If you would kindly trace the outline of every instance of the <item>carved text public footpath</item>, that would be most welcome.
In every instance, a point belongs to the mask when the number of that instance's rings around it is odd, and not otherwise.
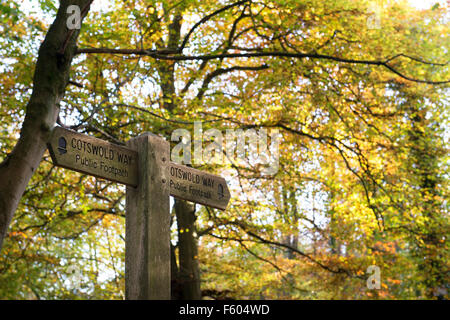
[[[93,137],[59,127],[56,127],[49,142],[49,150],[53,161],[56,165],[98,177],[136,187],[138,183],[137,151]]]
[[[170,287],[170,207],[169,196],[171,195],[178,198],[225,210],[231,196],[224,178],[169,161],[170,145],[168,141],[151,133],[146,133],[130,140],[126,147],[56,126],[47,145],[55,165],[70,169],[127,185],[126,194],[125,277],[126,299],[170,299],[171,294]]]

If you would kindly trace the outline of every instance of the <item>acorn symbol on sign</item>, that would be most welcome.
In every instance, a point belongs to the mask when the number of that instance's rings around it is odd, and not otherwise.
[[[67,145],[66,141],[64,137],[60,137],[58,141],[58,150],[60,154],[61,155],[67,153],[66,146]]]
[[[218,184],[218,193],[219,199],[225,198],[224,197],[224,193],[222,184]]]

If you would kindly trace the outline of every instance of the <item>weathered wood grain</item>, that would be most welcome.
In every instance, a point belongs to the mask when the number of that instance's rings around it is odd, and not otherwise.
[[[169,199],[168,166],[170,147],[169,142],[153,134],[147,133],[129,141],[127,145],[138,152],[139,178],[139,184],[137,188],[127,187],[126,198],[126,263],[125,267],[126,299],[170,299],[170,206]]]
[[[132,186],[138,186],[138,173],[137,152],[128,148],[93,137],[60,127],[55,127],[48,143],[48,148],[54,164],[69,169]]]
[[[185,200],[224,210],[225,210],[230,199],[230,193],[224,178],[189,167],[171,162],[169,170],[169,179],[170,195]]]

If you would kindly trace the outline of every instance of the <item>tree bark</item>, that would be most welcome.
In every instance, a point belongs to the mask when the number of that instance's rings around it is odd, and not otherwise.
[[[26,113],[18,142],[12,151],[0,165],[0,250],[7,234],[7,230],[21,198],[46,149],[46,143],[55,124],[59,111],[59,103],[64,94],[65,88],[69,80],[69,73],[72,60],[76,50],[76,42],[80,30],[68,30],[67,25],[67,6],[77,4],[85,15],[88,11],[92,0],[62,0],[55,19],[48,31],[39,51],[33,79],[33,90],[26,108]]]
[[[413,96],[407,111],[411,120],[411,128],[408,133],[408,139],[411,143],[410,158],[411,163],[409,169],[412,174],[415,178],[420,196],[420,206],[423,211],[423,215],[425,218],[424,228],[417,230],[416,234],[421,236],[413,236],[416,248],[412,251],[418,262],[417,266],[419,270],[423,275],[422,282],[425,288],[425,296],[429,299],[442,299],[448,295],[448,278],[445,277],[448,272],[445,245],[444,240],[448,232],[448,229],[440,201],[444,196],[440,187],[442,180],[439,174],[439,157],[445,155],[445,150],[442,150],[431,135],[426,129],[432,126],[425,117],[427,109],[420,110],[417,102],[419,97]]]
[[[195,204],[192,204],[185,201],[175,200],[175,211],[177,219],[179,241],[178,239],[179,256],[178,281],[180,285],[180,299],[185,300],[197,300],[201,299],[200,280],[200,275],[198,259],[198,255],[197,242],[194,236],[195,222],[196,218],[195,213]]]
[[[176,247],[172,245],[172,242],[170,245],[171,265],[170,263],[171,279],[171,300],[181,300],[182,298],[181,292],[181,288],[178,277],[179,274],[177,261],[176,256]]]
[[[200,275],[197,254],[197,241],[193,234],[195,226],[195,205],[185,201],[176,199],[174,208],[178,229],[178,242],[177,247],[171,246],[171,271],[172,279],[171,298],[177,300],[196,300],[201,299],[200,280]],[[157,65],[157,69],[161,80],[160,85],[162,93],[161,107],[171,113],[177,108],[177,95],[175,87],[176,76],[175,71],[175,63],[172,61],[159,61]],[[169,36],[165,44],[161,38],[160,43],[165,46],[163,50],[174,50],[178,47],[180,40],[182,16],[181,13],[182,9],[180,6],[169,22]],[[175,248],[178,248],[178,265],[177,263]],[[169,136],[171,132],[166,132]]]

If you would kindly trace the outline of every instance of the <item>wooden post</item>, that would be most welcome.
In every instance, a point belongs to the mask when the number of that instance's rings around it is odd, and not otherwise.
[[[127,186],[126,193],[126,231],[125,246],[126,250],[125,267],[126,299],[148,299],[169,300],[171,296],[170,287],[170,217],[169,184],[170,143],[164,139],[151,133],[146,133],[128,141],[127,145],[138,152],[139,179],[138,188]]]
[[[55,165],[125,184],[127,185],[126,198],[126,232],[125,247],[126,251],[125,264],[126,299],[170,299],[171,295],[170,213],[169,195],[182,199],[224,210],[227,206],[231,196],[224,178],[170,162],[170,144],[164,139],[151,133],[146,133],[127,142],[128,148],[56,126],[48,143],[49,152]]]

